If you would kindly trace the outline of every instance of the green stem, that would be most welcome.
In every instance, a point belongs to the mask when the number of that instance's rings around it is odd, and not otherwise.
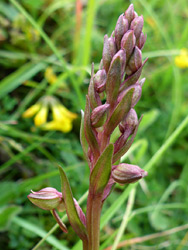
[[[88,249],[91,250],[97,250],[99,249],[100,239],[100,218],[102,206],[102,201],[101,196],[95,196],[90,190],[88,198],[87,209],[87,222],[88,240]]]
[[[83,250],[89,250],[88,245],[88,241],[82,241],[83,245]]]

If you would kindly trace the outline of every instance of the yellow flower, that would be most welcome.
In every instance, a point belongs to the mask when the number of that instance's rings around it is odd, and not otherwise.
[[[36,114],[39,110],[41,106],[39,103],[37,103],[33,105],[25,111],[22,115],[22,117],[27,118],[29,118]]]
[[[44,74],[46,79],[50,84],[54,84],[57,80],[57,77],[54,73],[52,67],[47,67],[45,73]]]
[[[60,103],[55,97],[51,96],[45,96],[40,99],[40,101],[32,106],[23,113],[23,117],[26,118],[31,117],[35,115],[34,120],[35,126],[41,128],[45,130],[58,130],[63,132],[64,133],[70,132],[72,128],[72,124],[73,120],[77,118],[77,114],[71,112]],[[49,122],[47,122],[49,108],[51,109],[52,113],[53,120]]]
[[[44,124],[45,122],[46,124],[48,112],[48,107],[45,105],[44,107],[43,105],[37,114],[34,119],[35,126],[40,126]]]
[[[185,49],[181,49],[180,55],[175,57],[175,63],[177,67],[182,68],[187,68],[188,66],[188,49],[184,48]]]
[[[63,120],[65,118],[69,119],[71,122],[72,120],[77,118],[77,114],[71,112],[62,105],[61,104],[57,104],[57,105],[52,106],[52,111],[53,119],[56,120]]]
[[[71,120],[70,120],[66,118],[65,118],[61,120],[53,120],[45,124],[41,127],[45,130],[56,130],[60,131],[64,133],[66,133],[70,132],[72,128],[72,124]]]
[[[73,119],[77,118],[77,114],[71,112],[62,105],[60,104],[55,104],[57,105],[52,105],[52,113],[53,119],[52,121],[45,124],[42,128],[46,130],[57,130],[61,131],[65,133],[69,132],[72,128],[72,123]]]

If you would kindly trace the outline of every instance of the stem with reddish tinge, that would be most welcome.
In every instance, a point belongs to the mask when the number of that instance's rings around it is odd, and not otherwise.
[[[97,250],[99,249],[100,237],[100,218],[102,206],[102,200],[101,196],[97,196],[90,190],[88,198],[87,207],[87,222],[88,240],[88,249],[91,250]]]
[[[66,227],[64,223],[63,223],[55,209],[54,209],[52,210],[51,211],[53,216],[56,220],[59,225],[59,226],[63,232],[67,233],[68,232]]]

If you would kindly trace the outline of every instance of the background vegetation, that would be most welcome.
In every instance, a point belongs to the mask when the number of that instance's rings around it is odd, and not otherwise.
[[[90,75],[90,66],[93,61],[97,70],[101,58],[104,33],[110,35],[115,26],[118,16],[126,10],[131,1],[119,0],[90,0],[86,1],[64,0],[0,0],[0,7],[0,163],[0,248],[4,250],[9,249],[27,250],[32,249],[60,249],[64,250],[73,249],[81,249],[78,239],[68,224],[69,233],[65,234],[60,231],[50,213],[33,206],[26,197],[31,189],[38,190],[47,186],[52,186],[60,191],[60,180],[57,168],[58,163],[62,165],[66,171],[73,189],[74,197],[81,200],[83,211],[86,206],[86,193],[88,186],[88,180],[89,170],[84,160],[79,140],[80,110],[84,108],[85,101]],[[145,114],[134,144],[123,160],[136,164],[148,170],[148,176],[136,186],[132,185],[127,187],[117,186],[105,203],[101,220],[101,250],[113,245],[115,238],[117,243],[126,240],[133,239],[128,246],[123,245],[120,249],[188,249],[187,221],[188,217],[188,199],[187,190],[188,168],[188,70],[180,68],[174,63],[174,57],[180,54],[181,48],[188,48],[188,6],[186,0],[134,0],[134,6],[136,11],[144,16],[144,31],[147,35],[147,41],[143,51],[143,58],[149,57],[149,62],[145,65],[142,75],[147,79],[144,85],[142,97],[136,107],[138,114]],[[34,126],[33,118],[27,119],[22,117],[23,112],[45,95],[53,95],[71,111],[78,114],[78,118],[74,120],[73,128],[70,133],[63,133],[59,131],[46,131]],[[50,79],[45,76],[45,72],[50,66],[57,78],[52,85]],[[130,194],[133,207],[125,217],[127,199]],[[140,242],[136,244],[136,236]]]

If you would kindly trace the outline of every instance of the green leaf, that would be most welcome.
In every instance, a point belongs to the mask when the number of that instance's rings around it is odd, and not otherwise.
[[[60,166],[59,165],[59,169],[61,181],[61,187],[62,193],[65,203],[67,215],[69,219],[69,221],[74,230],[77,234],[82,240],[86,240],[87,238],[86,228],[85,227],[81,221],[77,212],[73,199],[72,193],[68,180],[64,171],[62,167]]]
[[[92,64],[91,73],[91,77],[88,90],[88,93],[91,107],[94,109],[95,108],[98,106],[96,97],[94,87],[94,83],[93,79],[94,75],[94,64]]]
[[[90,115],[91,117],[90,110],[90,104],[87,96],[86,103],[84,119],[84,128],[85,136],[90,147],[95,158],[98,158],[100,154],[99,151],[99,147],[98,142],[92,129]]]
[[[21,211],[21,207],[12,205],[13,206],[9,206],[3,207],[0,209],[0,232],[7,230],[7,228],[8,228],[10,224],[12,219]]]
[[[134,90],[134,88],[130,88],[127,93],[124,95],[122,99],[116,107],[112,114],[112,115],[109,120],[107,124],[106,125],[106,130],[108,135],[110,135],[113,131],[118,125],[122,120],[124,116],[128,113],[131,107],[132,102],[132,98]]]
[[[13,223],[19,226],[25,230],[31,232],[36,235],[42,238],[43,240],[46,236],[46,242],[48,242],[52,247],[51,249],[65,250],[69,250],[69,248],[64,246],[63,246],[62,242],[52,235],[49,234],[49,232],[47,232],[40,228],[38,224],[34,224],[28,221],[30,220],[26,219],[28,220],[18,217],[14,217],[13,219]],[[40,242],[32,249],[42,249],[40,248],[39,248]]]
[[[117,57],[116,59],[112,61],[109,71],[107,76],[106,87],[107,103],[110,103],[112,105],[116,102],[118,94],[121,81],[121,68],[120,57]]]
[[[90,179],[91,187],[93,188],[93,192],[96,194],[102,194],[109,180],[110,175],[111,171],[112,162],[113,150],[114,149],[113,144],[109,144],[103,152],[97,161],[92,171]]]
[[[85,136],[84,129],[84,112],[85,111],[81,110],[81,119],[80,134],[80,139],[82,147],[85,157],[87,160],[88,162],[89,160],[87,155],[88,151],[88,143]]]
[[[142,119],[142,116],[139,120],[139,121],[131,137],[128,141],[121,149],[114,154],[113,159],[113,163],[114,163],[118,160],[128,151],[132,144],[136,135],[138,128],[139,125]]]
[[[147,62],[148,58],[146,59],[145,60],[140,68],[133,74],[128,77],[124,82],[124,83],[120,88],[120,92],[124,90],[128,87],[136,83],[140,76],[142,72],[142,69],[146,62]]]
[[[18,87],[25,81],[31,78],[37,74],[39,72],[47,66],[43,63],[37,63],[39,64],[33,63],[28,63],[20,68],[16,71],[9,75],[4,79],[0,82],[0,99],[10,92],[17,88]]]

